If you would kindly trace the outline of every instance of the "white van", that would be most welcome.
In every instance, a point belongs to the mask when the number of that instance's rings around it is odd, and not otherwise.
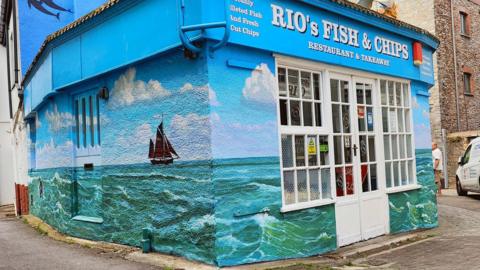
[[[459,166],[456,173],[456,184],[457,194],[460,196],[467,196],[468,191],[475,192],[480,192],[480,137],[475,139],[470,143],[465,152],[461,157],[460,155],[458,162]]]

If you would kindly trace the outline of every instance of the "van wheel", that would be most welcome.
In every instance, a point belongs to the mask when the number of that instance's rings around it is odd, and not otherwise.
[[[458,178],[456,181],[456,188],[458,196],[466,196],[468,192],[462,189],[461,184]]]

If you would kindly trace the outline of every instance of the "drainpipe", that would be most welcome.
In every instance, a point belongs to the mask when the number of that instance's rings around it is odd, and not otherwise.
[[[6,30],[6,40],[7,66],[7,81],[8,89],[9,107],[10,119],[14,118],[13,117],[12,99],[11,92],[12,87],[11,82],[11,77],[10,51],[10,41],[8,35],[9,31],[9,27],[7,27]]]
[[[456,116],[457,132],[460,131],[460,123],[459,116],[460,118],[459,102],[458,81],[458,77],[457,56],[456,48],[455,31],[455,21],[454,23],[455,18],[454,13],[453,0],[450,0],[451,21],[452,35],[453,54],[454,60],[454,72],[455,78],[454,80],[455,84],[456,104]]]

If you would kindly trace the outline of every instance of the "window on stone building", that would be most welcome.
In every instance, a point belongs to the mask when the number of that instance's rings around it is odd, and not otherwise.
[[[464,12],[460,12],[460,28],[461,34],[465,35],[469,35],[469,21],[468,14]]]
[[[464,94],[469,95],[473,94],[472,93],[471,85],[471,74],[469,73],[464,73],[463,77],[464,81]]]

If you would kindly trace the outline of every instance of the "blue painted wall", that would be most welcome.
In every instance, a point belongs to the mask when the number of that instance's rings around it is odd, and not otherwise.
[[[263,15],[247,15],[257,19],[259,31],[258,37],[232,32],[231,43],[210,57],[206,50],[223,34],[222,30],[208,31],[207,36],[210,40],[202,43],[202,53],[190,59],[183,54],[178,35],[179,16],[177,2],[164,0],[124,1],[81,27],[68,33],[50,44],[33,72],[25,81],[25,113],[37,112],[38,120],[29,122],[36,127],[35,163],[31,172],[32,213],[64,233],[85,238],[139,246],[142,228],[152,229],[154,250],[222,266],[288,258],[303,257],[327,252],[336,249],[335,209],[333,205],[280,214],[282,203],[276,99],[277,93],[274,52],[320,62],[412,79],[413,106],[416,146],[420,148],[428,147],[430,140],[430,128],[425,114],[428,110],[428,99],[425,95],[431,82],[430,67],[413,67],[413,59],[397,59],[367,51],[363,48],[355,49],[360,53],[388,60],[392,65],[382,66],[340,56],[310,50],[304,45],[313,40],[310,35],[271,26],[272,8],[265,2],[256,2],[252,8]],[[433,200],[432,177],[426,173],[431,162],[426,153],[419,151],[417,162],[419,183],[423,185],[421,191],[405,192],[390,196],[391,232],[436,226],[436,208]],[[92,172],[74,165],[78,151],[75,146],[74,130],[76,123],[72,103],[75,95],[90,90],[94,93],[104,85],[110,90],[110,98],[100,102],[100,115],[93,120],[101,126],[100,161]],[[386,23],[383,30],[338,14],[343,12],[361,20],[363,15],[327,1],[295,1],[277,0],[271,2],[311,15],[317,22],[326,19],[353,27],[371,37],[381,36],[406,44],[408,48],[417,36],[429,43],[429,38],[400,29],[401,36],[393,34],[394,27]],[[157,126],[162,121],[167,136],[180,157],[172,166],[152,166],[148,158],[149,139],[154,138]],[[216,21],[224,18],[222,4],[245,5],[236,1],[204,0],[200,1],[188,0],[186,4],[187,24]],[[85,223],[71,218],[79,215],[103,219],[101,224]],[[349,46],[315,39],[320,43],[337,49],[352,50]],[[430,57],[433,49],[424,44],[425,57]],[[325,9],[311,8],[321,3]],[[236,21],[228,13],[231,26]],[[209,9],[216,2],[218,9]]]

